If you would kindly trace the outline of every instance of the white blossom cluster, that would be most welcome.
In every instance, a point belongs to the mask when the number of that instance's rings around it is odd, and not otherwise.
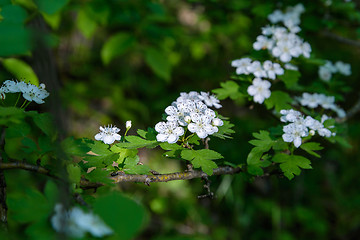
[[[62,204],[56,204],[55,209],[55,214],[51,218],[51,223],[54,229],[58,232],[66,234],[70,237],[79,238],[83,238],[88,231],[92,236],[100,238],[109,235],[113,233],[112,229],[106,225],[100,217],[92,213],[85,213],[82,209],[78,207],[74,207],[67,211],[64,208]]]
[[[335,104],[335,97],[333,96],[327,96],[323,94],[316,93],[312,94],[308,93],[304,93],[303,92],[302,97],[298,98],[298,100],[302,106],[313,108],[321,107],[324,109],[328,109],[336,112],[338,116],[342,118],[346,116],[346,114],[344,110]]]
[[[40,86],[39,87],[35,85],[21,81],[5,80],[0,88],[0,99],[5,99],[6,95],[6,93],[22,93],[23,98],[30,102],[33,101],[37,103],[38,104],[43,104],[44,102],[43,98],[44,99],[49,96],[49,91],[48,93],[45,89],[45,84],[40,84]]]
[[[310,56],[311,48],[310,44],[306,42],[296,34],[302,30],[299,26],[300,22],[300,15],[304,12],[304,8],[302,4],[298,4],[293,7],[289,7],[284,13],[280,10],[276,10],[268,16],[269,20],[274,24],[281,22],[283,23],[285,27],[277,26],[267,26],[262,29],[262,34],[257,37],[256,41],[253,45],[254,50],[268,49],[271,54],[275,57],[281,59],[279,60],[285,63],[290,62],[292,58],[297,58],[302,55],[307,58],[311,57]]]
[[[115,140],[119,141],[121,138],[121,136],[117,133],[121,130],[115,126],[110,125],[102,127],[101,125],[99,128],[100,132],[99,133],[95,135],[95,139],[99,141],[103,141],[106,144],[112,144]],[[127,121],[127,125],[130,124],[131,126],[131,121],[129,124]]]
[[[284,135],[283,133],[282,137],[285,142],[292,142],[297,149],[302,143],[302,138],[306,137],[310,135],[315,135],[316,131],[321,137],[330,137],[335,135],[337,133],[333,133],[327,128],[325,128],[323,124],[329,117],[325,115],[322,116],[321,121],[319,121],[309,116],[304,117],[300,112],[292,109],[288,110],[281,110],[280,112],[283,116],[279,119],[283,122],[289,122],[289,124],[284,126],[283,129]],[[332,126],[328,128],[334,128]]]
[[[263,103],[265,99],[269,98],[272,92],[268,89],[271,87],[271,83],[267,80],[263,80],[263,78],[268,78],[275,81],[277,75],[284,75],[284,70],[280,64],[267,60],[262,64],[258,61],[253,61],[249,58],[243,58],[241,59],[233,60],[231,64],[234,67],[236,67],[236,73],[240,75],[241,74],[250,75],[248,74],[252,74],[256,77],[253,80],[252,85],[248,87],[247,93],[254,97],[254,102]]]
[[[318,72],[319,78],[322,80],[327,82],[331,80],[332,76],[332,74],[337,73],[339,73],[346,76],[350,76],[351,74],[351,65],[343,62],[342,61],[338,61],[334,64],[330,61],[326,61],[325,65],[320,66]]]
[[[192,133],[196,133],[199,138],[206,138],[207,136],[218,132],[218,127],[223,125],[223,121],[219,118],[216,117],[216,113],[208,107],[222,108],[223,107],[219,104],[219,100],[214,96],[204,92],[199,93],[194,91],[187,93],[181,93],[177,100],[165,109],[166,117],[167,122],[160,122],[155,125],[155,129],[158,133],[156,139],[160,142],[176,143],[180,137],[184,135],[186,130],[188,130]]]

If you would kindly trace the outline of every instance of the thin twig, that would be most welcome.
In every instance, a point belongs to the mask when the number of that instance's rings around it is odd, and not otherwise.
[[[346,38],[336,34],[326,30],[321,32],[323,36],[329,37],[339,42],[349,45],[354,46],[360,48],[360,42],[355,40]]]

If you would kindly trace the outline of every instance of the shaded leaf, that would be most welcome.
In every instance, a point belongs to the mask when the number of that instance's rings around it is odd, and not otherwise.
[[[118,33],[109,38],[104,45],[101,50],[101,56],[102,60],[105,65],[109,64],[114,58],[120,56],[126,52],[126,50],[127,50],[135,44],[135,38],[129,34],[125,33]]]
[[[302,144],[301,143],[300,148],[304,150],[308,153],[314,156],[320,158],[321,156],[317,153],[313,151],[315,150],[322,150],[323,148],[324,147],[320,146],[320,143],[314,142],[307,142]]]
[[[161,51],[162,50],[152,48],[148,48],[145,52],[145,61],[150,68],[152,69],[155,74],[167,81],[170,81],[171,75],[171,66],[167,56]]]
[[[280,163],[280,167],[286,177],[290,180],[295,176],[293,175],[298,175],[302,172],[300,168],[307,169],[312,169],[311,165],[311,161],[304,157],[296,155],[289,155],[281,153],[275,155],[272,159],[273,162]]]

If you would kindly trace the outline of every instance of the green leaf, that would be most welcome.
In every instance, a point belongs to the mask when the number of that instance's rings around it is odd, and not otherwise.
[[[24,79],[26,83],[27,82],[28,82],[37,86],[39,86],[39,82],[38,78],[32,68],[28,64],[21,60],[13,58],[7,58],[2,61],[4,68],[7,70],[18,79]]]
[[[59,191],[58,187],[53,181],[49,180],[48,180],[44,188],[44,194],[46,198],[50,203],[50,204],[55,205],[59,200]]]
[[[25,147],[26,148],[22,148],[23,151],[27,153],[37,152],[38,148],[36,143],[30,138],[27,137],[23,138],[21,142]]]
[[[12,5],[11,4],[4,6],[1,10],[1,14],[3,18],[3,21],[22,24],[24,23],[27,17],[27,12],[21,7],[16,5]]]
[[[69,1],[70,0],[34,0],[37,5],[39,10],[46,13],[51,15],[54,14],[62,9]]]
[[[111,151],[109,149],[109,145],[104,143],[101,141],[94,141],[93,143],[88,146],[90,147],[92,152],[98,155],[102,156],[111,154]]]
[[[89,16],[85,8],[81,8],[79,12],[78,11],[77,19],[76,23],[78,28],[83,35],[88,39],[92,37],[96,30],[98,26],[98,25],[94,19]]]
[[[253,133],[253,136],[257,139],[249,141],[249,143],[259,148],[262,152],[266,152],[270,150],[274,143],[274,140],[272,140],[268,131],[260,130],[260,132],[258,133]]]
[[[67,168],[68,177],[70,182],[73,183],[79,184],[80,183],[81,175],[81,170],[79,166],[77,165],[72,164],[68,164],[66,168]]]
[[[181,156],[183,159],[191,161],[191,162],[195,168],[201,168],[203,172],[204,172],[209,175],[213,175],[213,168],[217,168],[217,164],[211,160],[213,160],[220,159],[224,157],[219,153],[212,150],[207,149],[203,149],[201,150],[184,150],[181,152]]]
[[[27,223],[40,221],[42,219],[46,219],[53,209],[43,194],[37,190],[32,188],[25,188],[24,193],[14,192],[13,194],[9,193],[7,204],[11,210],[9,213],[12,219],[17,221],[21,223]]]
[[[296,155],[289,155],[282,153],[280,153],[275,155],[272,159],[273,162],[280,163],[280,167],[286,177],[290,180],[295,176],[293,175],[298,175],[302,172],[300,168],[307,169],[312,169],[311,165],[311,161],[304,157]]]
[[[87,144],[82,141],[82,139],[75,139],[72,137],[68,137],[70,138],[67,138],[61,142],[61,146],[64,152],[65,152],[71,155],[80,156],[86,156],[87,154],[91,149]]]
[[[22,24],[5,22],[1,22],[0,27],[0,32],[2,33],[0,39],[0,56],[4,57],[9,56],[28,53],[31,49],[31,42],[32,42],[30,33],[29,29],[25,28]],[[16,76],[16,74],[12,72],[12,74]],[[16,69],[13,70],[16,71]]]
[[[0,107],[0,125],[7,125],[16,123],[17,124],[21,122],[21,121],[25,116],[25,112],[21,109],[14,107]]]
[[[145,52],[145,61],[155,74],[160,77],[169,82],[171,77],[171,66],[168,58],[165,53],[163,53],[160,49],[148,48],[147,48]]]
[[[100,168],[96,168],[89,173],[84,176],[90,181],[94,182],[98,182],[106,184],[112,184],[113,182],[114,181],[109,178],[109,172]]]
[[[55,129],[52,116],[48,113],[40,113],[42,114],[37,113],[32,116],[34,122],[45,134],[49,136],[53,136],[55,133]]]
[[[283,75],[279,75],[278,78],[283,81],[288,89],[292,89],[292,88],[296,87],[298,81],[301,75],[301,73],[299,71],[295,70],[285,70],[284,74]]]
[[[114,239],[118,239],[127,240],[134,239],[136,235],[141,229],[145,222],[145,209],[140,205],[134,201],[124,196],[118,192],[113,192],[108,195],[97,197],[93,206],[94,213],[100,216],[100,217],[109,227],[113,229],[117,236],[114,237]]]
[[[171,144],[167,142],[162,142],[164,143],[160,143],[160,147],[164,150],[181,150],[184,148],[176,144]]]
[[[151,141],[144,139],[138,136],[126,136],[125,139],[128,142],[125,142],[117,143],[116,146],[121,148],[132,149],[142,148],[144,147],[148,148],[152,148],[156,147],[159,143],[155,140],[151,140]]]
[[[125,33],[118,33],[113,36],[110,37],[104,45],[101,50],[101,58],[104,64],[107,65],[116,57],[120,56],[123,54],[130,48],[135,44],[135,39],[132,35]]]
[[[320,158],[321,156],[315,152],[313,151],[316,150],[322,150],[323,148],[319,143],[315,142],[306,142],[308,143],[304,143],[299,147],[304,150],[308,153],[316,157]]]
[[[231,139],[232,137],[230,135],[236,132],[232,129],[234,126],[235,125],[229,122],[230,121],[223,120],[223,125],[218,127],[218,132],[217,132],[212,135],[221,139]]]
[[[270,161],[266,160],[262,160],[261,157],[262,157],[264,152],[262,148],[258,147],[254,147],[250,152],[247,158],[247,165],[248,163],[247,169],[250,174],[259,176],[264,174],[262,167],[268,167],[271,163]]]
[[[127,157],[124,162],[124,167],[123,169],[125,173],[130,174],[145,174],[149,173],[150,169],[148,166],[144,165],[139,165],[139,157],[137,156],[133,156],[135,157]]]
[[[12,125],[7,128],[6,131],[6,138],[14,138],[27,136],[30,133],[31,129],[31,128],[27,123],[23,122],[24,123],[16,124]]]
[[[292,107],[291,105],[292,99],[289,94],[282,91],[273,91],[271,94],[270,98],[264,100],[266,101],[264,102],[268,110],[274,107],[277,112],[279,112],[283,109],[291,109]]]
[[[221,100],[225,99],[229,97],[230,99],[235,100],[239,98],[243,97],[243,95],[239,90],[239,86],[236,82],[232,81],[226,81],[228,82],[224,82],[220,83],[221,88],[215,89],[211,91],[214,93],[215,93],[218,99]]]

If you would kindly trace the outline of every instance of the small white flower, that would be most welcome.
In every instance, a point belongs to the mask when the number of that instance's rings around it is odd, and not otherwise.
[[[330,81],[330,80],[332,76],[332,71],[328,68],[324,66],[320,66],[318,72],[319,78],[322,80],[327,82]]]
[[[115,126],[109,125],[107,127],[103,126],[105,127],[100,126],[99,129],[100,129],[100,133],[96,134],[95,137],[96,140],[102,141],[106,144],[112,144],[115,140],[119,141],[121,138],[121,136],[117,133],[121,130]]]
[[[346,76],[350,76],[351,74],[351,65],[343,62],[341,61],[337,61],[335,64],[335,66],[340,73]]]
[[[283,127],[284,135],[283,133],[282,137],[285,142],[293,142],[294,146],[297,148],[301,145],[302,141],[302,137],[305,137],[309,135],[308,130],[304,125],[300,125],[293,123],[292,123]]]
[[[156,137],[158,142],[167,142],[171,144],[177,142],[180,136],[181,136],[184,134],[184,130],[183,128],[179,126],[177,121],[169,121],[167,122],[160,122],[155,125],[155,130],[159,133]]]
[[[263,103],[265,99],[269,98],[271,94],[271,92],[269,89],[271,85],[271,84],[269,81],[263,80],[259,78],[255,78],[253,81],[252,85],[249,86],[247,90],[248,94],[254,97],[254,102],[257,102],[261,104]]]
[[[267,77],[266,71],[264,69],[262,65],[259,61],[255,61],[253,62],[247,67],[247,71],[250,73],[254,74],[256,78],[257,77],[259,78],[263,77]]]
[[[231,67],[236,67],[236,74],[240,75],[241,74],[249,74],[247,67],[251,65],[252,60],[249,58],[241,58],[243,59],[233,60],[231,64],[233,66]]]
[[[3,82],[3,88],[5,93],[15,93],[20,92],[19,85],[18,87],[18,82],[16,82],[12,80],[7,80]]]
[[[261,35],[259,35],[256,40],[257,41],[253,43],[253,48],[256,50],[272,49],[274,45],[274,40],[270,39],[265,36]]]
[[[273,80],[276,79],[276,75],[282,75],[284,74],[284,70],[285,69],[281,68],[280,64],[271,62],[272,61],[267,60],[263,63],[263,67],[267,74],[268,78],[273,79]]]
[[[18,82],[19,88],[23,94],[23,97],[30,102],[33,101],[39,104],[43,104],[44,102],[43,98],[44,99],[49,96],[49,93],[44,89],[43,89],[31,84],[27,84],[23,85],[19,84],[22,82]]]
[[[268,15],[268,18],[271,23],[277,23],[281,21],[283,21],[284,17],[284,13],[283,15],[282,11],[278,10],[275,10],[274,12]]]
[[[200,98],[208,107],[212,107],[213,106],[218,109],[222,107],[222,105],[218,104],[221,102],[213,95],[208,94],[210,93],[201,92],[199,96],[199,100]]]
[[[208,115],[203,115],[196,113],[191,113],[191,115],[190,115],[193,122],[188,125],[188,130],[193,133],[195,133],[197,134],[199,138],[206,138],[207,136],[212,134],[218,131],[218,128],[212,125],[211,122],[212,121],[211,117],[207,116]]]

